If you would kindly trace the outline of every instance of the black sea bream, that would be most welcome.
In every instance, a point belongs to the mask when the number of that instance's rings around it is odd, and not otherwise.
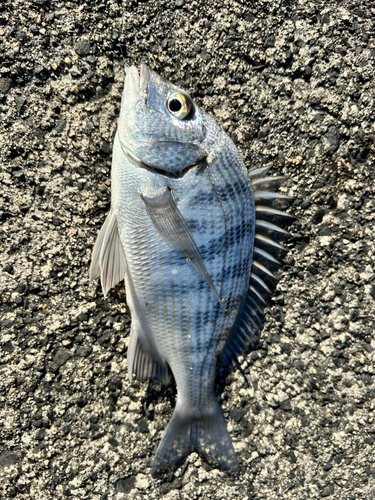
[[[104,293],[125,277],[126,296],[132,319],[128,355],[129,380],[135,374],[139,380],[156,379],[166,385],[170,366],[177,385],[177,401],[173,415],[164,433],[152,464],[152,474],[156,476],[175,469],[194,451],[213,466],[234,473],[238,472],[238,461],[214,391],[215,370],[218,358],[225,367],[234,363],[254,346],[261,325],[265,300],[275,279],[273,273],[279,263],[274,254],[282,248],[279,237],[286,233],[273,222],[283,222],[287,215],[274,208],[274,201],[285,197],[268,190],[280,184],[281,177],[265,177],[267,169],[261,168],[248,172],[233,142],[215,122],[195,104],[186,92],[165,80],[142,64],[140,68],[127,68],[118,127],[113,148],[111,209],[94,247],[90,272],[92,279],[100,276]]]

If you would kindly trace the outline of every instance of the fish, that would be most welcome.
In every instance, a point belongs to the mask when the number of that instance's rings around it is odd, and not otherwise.
[[[111,208],[93,248],[89,279],[100,278],[104,296],[118,283],[124,279],[127,304],[131,315],[130,339],[127,352],[128,376],[131,383],[134,374],[139,381],[156,380],[168,385],[171,372],[177,385],[176,405],[151,464],[151,475],[158,477],[177,469],[193,451],[211,466],[233,475],[238,475],[239,463],[214,390],[216,366],[232,369],[256,346],[268,298],[277,279],[275,272],[281,264],[279,258],[286,250],[283,244],[287,233],[281,226],[290,221],[290,215],[279,209],[288,197],[275,191],[286,178],[279,176],[267,176],[269,167],[254,168],[248,172],[234,143],[219,125],[197,105],[186,91],[168,81],[143,64],[125,68],[125,79],[117,130],[114,138],[111,174]]]

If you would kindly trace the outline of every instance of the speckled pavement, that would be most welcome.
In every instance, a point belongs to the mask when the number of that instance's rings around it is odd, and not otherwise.
[[[110,1],[6,0],[0,4],[0,245],[0,496],[1,500],[122,499],[315,500],[375,500],[374,356],[375,296],[374,252],[375,190],[374,111],[375,2],[356,1],[173,1]],[[190,92],[194,99],[220,123],[238,145],[247,166],[270,165],[272,175],[283,174],[289,179],[281,190],[294,198],[288,210],[298,218],[290,229],[289,249],[274,297],[270,303],[259,346],[242,364],[242,369],[217,382],[221,405],[239,459],[241,472],[238,480],[211,469],[194,453],[176,473],[157,481],[150,476],[150,462],[172,411],[176,387],[128,381],[126,356],[130,319],[123,286],[119,284],[104,300],[98,283],[88,283],[88,271],[92,246],[109,209],[111,145],[118,117],[125,65],[141,61]]]

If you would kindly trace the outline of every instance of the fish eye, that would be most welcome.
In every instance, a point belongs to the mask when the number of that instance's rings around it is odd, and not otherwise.
[[[193,102],[189,96],[185,94],[179,92],[175,92],[170,95],[167,102],[167,107],[170,113],[174,116],[180,120],[186,119],[191,113],[194,108]]]

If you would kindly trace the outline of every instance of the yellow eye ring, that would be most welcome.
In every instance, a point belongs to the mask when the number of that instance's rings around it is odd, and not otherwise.
[[[187,118],[190,114],[194,106],[191,98],[187,95],[179,92],[175,92],[170,95],[167,102],[167,107],[169,112],[174,116],[180,120]]]

